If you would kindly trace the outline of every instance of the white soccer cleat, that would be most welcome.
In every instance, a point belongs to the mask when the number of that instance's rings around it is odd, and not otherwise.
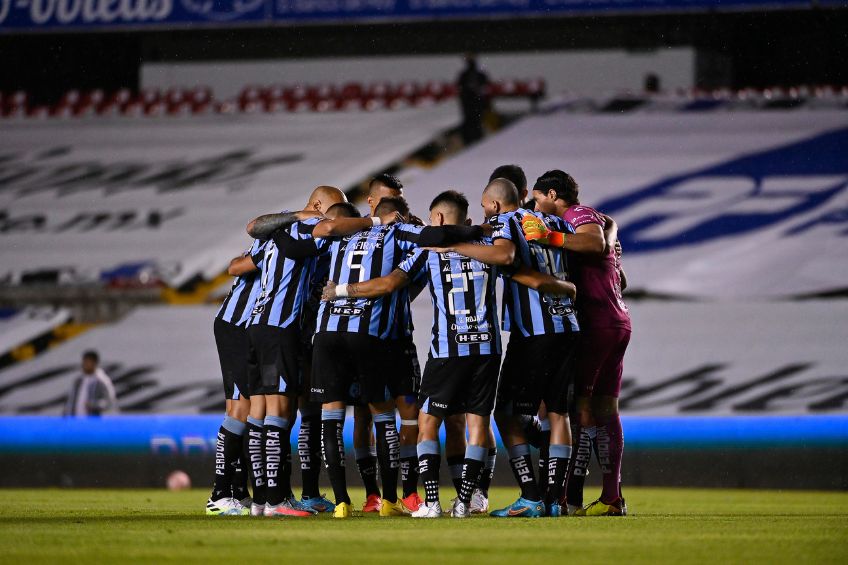
[[[454,503],[450,514],[452,518],[469,518],[471,515],[470,508],[464,503],[458,499],[454,499]]]
[[[251,502],[250,511],[250,515],[255,517],[256,516],[264,516],[265,504],[258,504],[254,502]]]
[[[470,503],[470,510],[471,514],[484,514],[488,513],[489,505],[488,499],[480,489],[475,489],[472,495]]]
[[[210,499],[207,500],[206,511],[206,515],[217,516],[239,516],[247,514],[247,510],[237,501],[229,497],[213,501]]]
[[[433,503],[423,502],[416,511],[412,512],[411,516],[414,518],[440,518],[443,513],[439,500]]]
[[[238,501],[241,505],[249,511],[251,507],[252,503],[252,498],[249,496],[246,497]]]
[[[566,507],[566,515],[571,516],[573,516],[577,510],[581,509],[582,507],[578,505],[568,504],[567,502]]]

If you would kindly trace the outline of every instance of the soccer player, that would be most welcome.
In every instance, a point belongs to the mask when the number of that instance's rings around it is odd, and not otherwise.
[[[510,278],[507,273],[504,278],[505,330],[512,332],[502,368],[495,414],[495,418],[505,444],[508,448],[512,471],[521,489],[521,496],[508,507],[490,513],[497,517],[514,517],[560,516],[562,512],[559,501],[571,451],[571,438],[567,401],[570,369],[579,329],[571,298],[527,287]],[[494,229],[492,246],[477,246],[466,243],[451,245],[451,250],[492,265],[510,266],[515,261],[532,269],[564,280],[568,278],[565,253],[526,241],[520,223],[527,217],[544,220],[564,231],[569,229],[567,224],[555,218],[538,216],[519,207],[519,194],[513,183],[506,179],[495,179],[484,189],[481,204]],[[544,503],[533,469],[522,417],[536,415],[543,400],[547,409],[551,427],[547,497]]]
[[[394,327],[395,331],[391,337],[391,353],[394,359],[393,385],[392,389],[397,409],[401,419],[400,436],[400,470],[403,496],[401,500],[409,512],[416,510],[421,502],[417,489],[418,480],[416,443],[418,432],[418,410],[415,400],[415,395],[420,377],[420,370],[415,345],[412,339],[412,322],[408,292],[404,290],[399,298],[400,305]],[[376,205],[384,198],[403,198],[403,185],[395,176],[383,173],[370,180],[367,200],[373,216]],[[354,439],[373,437],[370,416],[367,412],[361,414],[356,406]],[[362,511],[378,511],[380,499],[367,492],[367,498]],[[365,457],[364,444],[360,447],[354,442],[357,453]],[[420,220],[409,214],[410,223],[421,224]],[[359,467],[360,456],[356,456]],[[369,469],[365,465],[361,469]]]
[[[325,253],[316,257],[315,268],[309,283],[310,290],[303,308],[302,321],[303,374],[304,382],[298,404],[301,420],[297,441],[297,447],[302,479],[302,489],[301,504],[320,512],[332,512],[336,506],[321,494],[319,488],[319,477],[322,464],[321,443],[321,405],[310,401],[308,393],[311,381],[313,352],[312,341],[315,332],[322,291],[329,276],[329,254]],[[325,218],[332,219],[339,217],[352,218],[360,218],[359,211],[349,201],[332,205],[326,210]],[[277,235],[290,239],[277,247],[281,248],[310,240],[294,240],[282,229]],[[376,461],[373,472],[376,491]]]
[[[297,396],[301,385],[301,371],[299,354],[301,350],[301,317],[310,279],[315,267],[315,258],[291,259],[279,251],[272,233],[271,239],[266,246],[261,266],[260,292],[248,323],[248,335],[258,370],[249,385],[251,397],[260,396],[262,401],[251,404],[248,426],[250,439],[249,452],[255,469],[261,461],[264,474],[264,489],[258,487],[259,497],[255,491],[251,514],[258,515],[260,511],[266,516],[283,516],[304,517],[317,513],[315,509],[300,503],[293,495],[290,482],[291,468],[291,423],[296,415]],[[323,213],[332,205],[346,200],[344,194],[335,187],[321,186],[313,191],[304,211]],[[300,239],[312,239],[311,228],[319,222],[317,217],[288,225],[285,229],[289,237]],[[248,226],[248,232],[255,237],[266,235],[263,230],[270,221],[264,216],[252,221]],[[256,441],[261,433],[262,442]]]
[[[438,484],[440,457],[438,430],[445,417],[464,412],[468,423],[469,441],[463,463],[460,489],[450,515],[459,518],[469,517],[471,498],[484,467],[488,452],[490,418],[494,404],[500,360],[500,333],[497,322],[494,269],[489,265],[452,252],[438,253],[418,248],[388,276],[341,286],[329,282],[324,293],[325,300],[333,300],[339,296],[374,298],[395,292],[417,280],[426,281],[430,290],[434,313],[430,354],[421,385],[418,402],[422,410],[419,419],[418,459],[425,486],[426,500],[412,515],[417,518],[436,518],[442,515]],[[454,191],[446,191],[436,197],[430,207],[431,225],[462,225],[466,222],[468,203],[464,196]],[[534,284],[547,285],[551,291],[573,293],[575,287],[570,283],[527,271],[514,274],[518,278],[524,276]],[[480,246],[491,243],[479,241]]]
[[[216,448],[215,482],[206,506],[206,515],[248,515],[251,502],[247,492],[243,439],[250,405],[248,389],[249,357],[250,344],[245,327],[248,322],[261,286],[257,266],[262,260],[266,243],[256,239],[245,254],[231,260],[227,273],[236,277],[214,320],[213,327],[223,380],[226,403],[226,415],[217,435]]]
[[[528,239],[574,251],[577,262],[575,272],[580,294],[577,304],[582,332],[576,372],[576,400],[579,417],[578,451],[568,475],[567,504],[575,515],[597,516],[601,515],[620,516],[627,512],[620,488],[620,474],[623,451],[623,436],[618,406],[623,366],[623,358],[631,336],[631,320],[621,295],[623,275],[620,264],[620,248],[615,245],[617,229],[603,230],[609,219],[593,209],[579,203],[579,186],[571,176],[560,170],[551,170],[540,176],[534,187],[533,195],[539,210],[562,217],[576,229],[574,234],[550,232],[545,225],[525,223]],[[595,445],[603,477],[603,489],[599,499],[582,509],[583,484],[593,441]]]

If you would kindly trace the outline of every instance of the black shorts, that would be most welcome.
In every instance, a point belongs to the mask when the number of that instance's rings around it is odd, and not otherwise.
[[[388,340],[391,358],[390,365],[391,369],[387,377],[387,385],[392,398],[405,396],[410,403],[414,402],[419,389],[421,378],[421,371],[416,348],[411,336],[407,336],[396,340]]]
[[[300,331],[296,323],[286,328],[258,324],[249,326],[247,330],[251,348],[251,356],[259,369],[250,376],[249,389],[251,394],[270,395],[276,394],[295,395],[299,393],[301,382],[301,350]]]
[[[345,332],[320,332],[315,335],[314,343],[312,379],[310,394],[310,400],[325,403],[341,401],[348,402],[356,398],[363,403],[374,403],[386,401],[390,398],[386,378],[392,368],[392,361],[389,346],[386,341],[370,335]]]
[[[251,370],[250,357],[250,344],[246,329],[218,318],[214,320],[213,328],[223,380],[225,395],[226,400],[238,399],[242,397],[249,398],[248,377]]]
[[[425,366],[418,398],[418,405],[423,412],[443,419],[454,414],[469,413],[484,416],[490,415],[494,407],[496,395],[501,358],[499,354],[443,358],[429,358]]]
[[[525,337],[514,334],[510,337],[502,368],[496,408],[498,412],[509,414],[536,415],[542,400],[549,412],[568,413],[568,390],[573,377],[575,352],[580,334],[574,332]]]

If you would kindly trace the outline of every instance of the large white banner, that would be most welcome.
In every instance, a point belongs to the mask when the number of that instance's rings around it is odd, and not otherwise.
[[[848,327],[844,322],[848,314],[846,301],[812,301],[796,303],[707,304],[647,302],[631,304],[634,332],[624,363],[624,384],[621,401],[624,412],[631,415],[696,415],[848,413]],[[77,370],[81,352],[90,348],[99,350],[106,370],[114,379],[122,408],[126,411],[193,413],[218,409],[224,399],[212,328],[216,307],[150,307],[138,309],[121,322],[97,328],[34,359],[0,372],[0,414],[36,413],[58,414]],[[415,302],[416,344],[423,364],[427,355],[432,312],[426,292]]]
[[[433,169],[406,179],[414,208],[423,215],[433,195],[450,187],[467,192],[475,219],[480,221],[479,195],[494,167],[513,162],[525,168],[530,186],[546,170],[558,168],[571,173],[580,185],[581,202],[613,215],[620,225],[625,266],[632,289],[683,296],[706,297],[782,297],[848,289],[848,111],[783,111],[608,115],[559,113],[528,118]]]
[[[248,220],[260,213],[302,208],[309,192],[317,185],[328,184],[345,189],[408,154],[459,119],[455,103],[428,108],[374,113],[349,113],[217,116],[205,118],[103,119],[0,124],[0,280],[38,269],[68,269],[74,277],[97,278],[105,271],[149,265],[161,272],[170,284],[179,285],[198,274],[208,277],[218,274],[232,257],[250,245],[244,228]]]

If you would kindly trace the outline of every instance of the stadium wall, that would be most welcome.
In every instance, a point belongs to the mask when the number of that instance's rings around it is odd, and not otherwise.
[[[346,82],[397,82],[402,80],[427,81],[454,81],[463,67],[462,54],[416,55],[381,57],[349,57],[263,61],[152,62],[143,64],[140,73],[141,88],[211,87],[216,97],[223,99],[235,97],[244,85],[287,84],[342,84]],[[646,73],[658,73],[665,89],[692,88],[695,77],[695,51],[687,46],[635,52],[622,49],[538,52],[489,53],[481,55],[480,62],[491,79],[518,78],[545,78],[549,94],[567,90],[591,95],[619,90],[641,91]]]

